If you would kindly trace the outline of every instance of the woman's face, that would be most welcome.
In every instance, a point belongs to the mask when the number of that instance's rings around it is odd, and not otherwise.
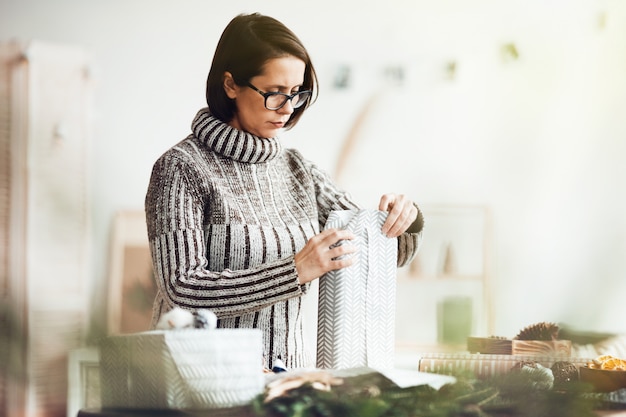
[[[230,126],[263,138],[275,137],[289,119],[293,111],[292,103],[288,100],[284,106],[277,110],[269,110],[265,108],[263,95],[248,86],[239,86],[235,84],[230,73],[225,73],[224,88],[228,96],[236,102],[237,110],[233,118],[229,123]],[[292,56],[285,56],[267,61],[261,74],[250,79],[250,83],[263,92],[279,92],[287,94],[292,94],[299,91],[304,80],[305,64],[302,60]]]

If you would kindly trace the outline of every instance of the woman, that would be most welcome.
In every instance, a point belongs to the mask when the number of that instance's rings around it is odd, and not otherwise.
[[[192,134],[162,155],[155,164],[146,197],[147,226],[158,289],[154,307],[153,325],[165,311],[177,306],[185,309],[210,308],[218,317],[218,328],[260,328],[263,333],[265,362],[269,367],[279,357],[289,367],[315,366],[313,347],[306,346],[303,339],[301,304],[310,283],[327,272],[353,265],[353,245],[333,246],[336,242],[355,238],[350,231],[333,229],[320,232],[330,211],[359,208],[346,193],[338,189],[328,176],[294,150],[283,148],[277,138],[281,130],[293,128],[311,102],[317,87],[316,74],[307,51],[297,37],[281,23],[267,16],[253,14],[236,16],[226,27],[217,46],[207,83],[207,108],[200,110],[192,124]],[[386,194],[380,200],[379,209],[390,212],[382,231],[389,237],[398,239],[398,266],[408,263],[416,252],[423,222],[417,206],[402,195]]]

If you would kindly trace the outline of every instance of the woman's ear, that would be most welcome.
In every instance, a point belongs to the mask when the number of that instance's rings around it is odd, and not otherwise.
[[[227,96],[231,99],[235,99],[237,95],[237,86],[235,82],[231,73],[229,72],[225,72],[223,78],[223,87]]]

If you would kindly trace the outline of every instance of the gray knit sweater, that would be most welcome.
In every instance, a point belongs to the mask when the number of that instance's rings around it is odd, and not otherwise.
[[[260,328],[263,333],[265,362],[269,367],[279,356],[288,367],[309,367],[315,364],[314,347],[306,346],[303,336],[302,299],[307,296],[307,286],[299,284],[293,256],[323,227],[330,211],[359,208],[346,193],[338,189],[326,174],[305,159],[295,150],[283,148],[277,138],[260,138],[233,128],[210,115],[207,109],[202,109],[192,123],[192,134],[162,155],[154,165],[145,201],[148,233],[158,291],[154,305],[153,326],[163,313],[176,306],[188,309],[207,308],[217,314],[219,328]],[[408,263],[416,252],[421,234],[422,221],[421,214],[410,232],[399,237],[398,266]]]

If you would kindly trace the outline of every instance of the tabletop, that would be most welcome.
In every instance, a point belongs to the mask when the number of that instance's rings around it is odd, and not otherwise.
[[[217,409],[195,410],[144,410],[122,409],[84,409],[79,411],[77,417],[256,417],[253,411],[250,407],[244,406],[225,408]]]
[[[255,417],[252,408],[243,406],[245,407],[236,407],[225,409],[213,409],[193,411],[179,410],[114,410],[88,409],[80,410],[77,417]],[[626,417],[626,410],[603,410],[595,412],[600,417]]]

